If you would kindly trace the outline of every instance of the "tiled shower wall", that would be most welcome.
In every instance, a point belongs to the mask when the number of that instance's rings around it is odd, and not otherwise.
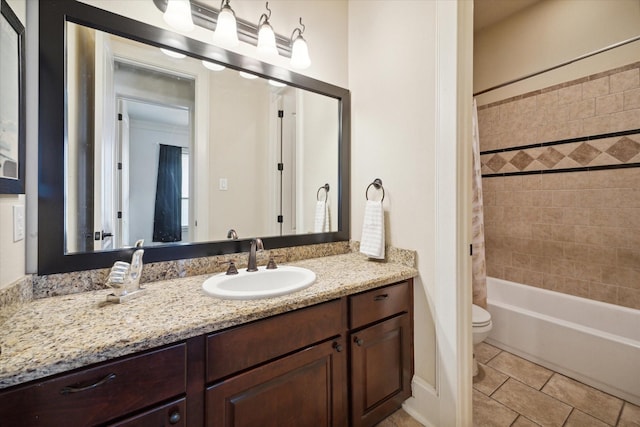
[[[629,66],[480,107],[478,112],[483,178],[486,249],[488,275],[530,285],[634,308],[640,309],[640,62]]]

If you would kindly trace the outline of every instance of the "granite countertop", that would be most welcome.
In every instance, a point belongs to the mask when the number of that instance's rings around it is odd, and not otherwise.
[[[246,301],[224,300],[208,296],[201,289],[203,281],[212,275],[206,275],[154,282],[145,284],[147,293],[122,305],[104,302],[110,289],[35,300],[25,305],[2,325],[0,336],[0,389],[118,357],[149,349],[251,321],[319,303],[416,276],[418,271],[406,263],[370,261],[357,252],[293,262],[286,264],[308,268],[315,272],[317,277],[313,286],[282,297]]]

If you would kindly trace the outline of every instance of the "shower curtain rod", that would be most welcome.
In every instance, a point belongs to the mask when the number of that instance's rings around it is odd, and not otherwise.
[[[636,41],[640,40],[640,35],[628,39],[588,53],[577,57],[573,59],[545,69],[502,83],[480,91],[473,94],[473,96],[477,96],[489,92],[530,78],[562,67],[573,63],[607,51]]]

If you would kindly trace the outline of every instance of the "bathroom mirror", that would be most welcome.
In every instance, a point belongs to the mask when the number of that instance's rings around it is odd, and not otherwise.
[[[246,251],[251,237],[262,237],[267,248],[349,240],[349,91],[81,3],[69,0],[40,3],[40,140],[38,273],[47,274],[106,267],[119,259],[127,259],[136,240],[145,239],[145,261],[150,262]],[[320,229],[315,223],[317,200],[328,200],[330,220]],[[188,55],[180,59],[167,56],[160,48]],[[240,240],[226,239],[230,228],[237,230]]]

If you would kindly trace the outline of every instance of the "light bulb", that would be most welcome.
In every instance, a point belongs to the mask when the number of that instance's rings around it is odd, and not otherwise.
[[[224,46],[233,47],[238,45],[239,43],[237,32],[237,27],[235,15],[233,11],[227,3],[223,7],[219,13],[213,39],[215,43]]]
[[[260,27],[258,35],[258,42],[257,47],[258,53],[264,56],[278,56],[278,51],[276,46],[275,35],[272,27],[268,22],[264,22]]]
[[[191,8],[189,0],[169,0],[165,13],[163,15],[164,21],[172,28],[181,32],[189,32],[193,30],[194,26],[191,13]]]
[[[298,69],[305,69],[309,67],[311,63],[308,50],[307,43],[301,35],[297,35],[299,36],[293,42],[291,59],[290,63],[293,68]]]

